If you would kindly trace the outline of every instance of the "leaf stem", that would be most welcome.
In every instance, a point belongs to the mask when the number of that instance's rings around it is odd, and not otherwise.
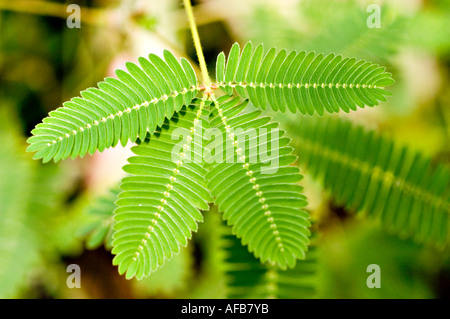
[[[31,14],[56,17],[67,19],[70,14],[67,11],[68,4],[52,3],[54,2],[35,0],[37,1],[17,0],[13,1],[7,0],[0,0],[0,11],[8,11]],[[82,22],[94,25],[107,25],[108,11],[103,9],[96,9],[84,7],[81,7],[82,17]]]
[[[194,44],[198,58],[202,74],[203,83],[206,88],[206,94],[209,94],[211,91],[211,80],[210,80],[205,60],[197,28],[195,21],[195,19],[192,8],[191,1],[189,0],[183,0],[185,7],[186,13],[188,17],[190,27],[193,39]]]

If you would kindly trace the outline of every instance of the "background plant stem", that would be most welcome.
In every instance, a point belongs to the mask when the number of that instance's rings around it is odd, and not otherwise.
[[[0,0],[0,10],[18,12],[41,15],[48,16],[58,17],[66,19],[71,13],[67,13],[67,8],[68,4],[64,4],[56,3],[45,1],[25,1],[17,0],[13,1],[7,0]],[[81,10],[83,13],[83,22],[94,25],[103,25],[107,23],[106,18],[106,14],[105,10],[82,7]]]

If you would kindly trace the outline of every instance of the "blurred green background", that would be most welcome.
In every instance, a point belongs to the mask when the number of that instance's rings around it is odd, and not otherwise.
[[[136,62],[139,57],[169,49],[176,55],[196,59],[183,8],[178,0],[0,1],[0,200],[0,298],[223,298],[228,296],[223,239],[216,229],[222,227],[216,210],[205,213],[205,221],[187,248],[150,277],[140,282],[120,277],[111,263],[112,256],[99,240],[110,230],[111,216],[94,207],[111,204],[110,190],[116,188],[123,174],[121,167],[130,153],[129,147],[110,149],[94,156],[43,165],[25,152],[30,131],[50,112],[86,88],[93,86],[128,61]],[[217,54],[222,51],[228,52],[233,42],[245,43],[249,40],[271,47],[341,54],[369,60],[386,66],[397,82],[390,90],[394,94],[385,104],[341,115],[365,127],[382,133],[437,162],[450,165],[450,0],[388,0],[384,1],[280,0],[205,0],[193,2],[205,55],[212,75]],[[319,298],[446,298],[450,296],[450,255],[448,250],[418,244],[388,233],[368,220],[349,212],[334,201],[305,171],[303,182],[317,235],[313,243],[318,249],[310,284],[314,289],[284,297]],[[294,143],[300,115],[272,114],[287,130]],[[81,289],[68,289],[66,266],[74,263],[81,266]],[[366,285],[368,264],[378,264],[381,269],[381,289],[369,289]],[[367,6],[373,2],[381,6],[381,28],[367,28]],[[81,6],[81,28],[68,28],[66,8],[71,2]]]

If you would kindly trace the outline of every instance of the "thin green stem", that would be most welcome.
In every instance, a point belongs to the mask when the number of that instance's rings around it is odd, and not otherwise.
[[[190,27],[193,39],[194,44],[198,58],[202,74],[203,83],[206,87],[206,92],[211,92],[211,80],[210,80],[205,60],[197,28],[193,12],[192,6],[190,0],[183,0],[184,2],[186,13],[188,17]]]

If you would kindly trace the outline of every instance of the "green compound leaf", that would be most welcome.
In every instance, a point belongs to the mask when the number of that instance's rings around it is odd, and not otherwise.
[[[233,94],[233,89],[242,97],[250,100],[254,106],[266,109],[268,105],[274,110],[283,112],[288,111],[311,115],[316,114],[335,113],[341,110],[345,112],[361,107],[378,105],[379,101],[386,101],[386,97],[392,94],[383,88],[394,83],[390,73],[385,72],[385,68],[367,61],[354,58],[345,58],[339,55],[331,54],[326,55],[303,51],[299,52],[282,50],[278,52],[273,48],[265,52],[262,44],[253,49],[253,45],[249,42],[243,47],[241,54],[239,46],[236,42],[232,47],[226,63],[224,53],[219,54],[216,66],[216,77],[220,88],[229,95]]]
[[[258,108],[311,114],[355,110],[360,107],[376,105],[390,94],[383,87],[395,83],[384,68],[366,61],[339,56],[271,49],[266,52],[261,44],[255,48],[249,43],[242,49],[235,43],[227,59],[224,53],[219,54],[216,66],[217,83],[208,88],[199,84],[191,66],[185,59],[177,60],[169,51],[165,51],[163,59],[153,54],[139,60],[139,65],[126,63],[127,71],[116,70],[116,78],[107,78],[95,88],[89,88],[50,114],[32,132],[27,151],[36,152],[34,158],[45,162],[90,154],[118,144],[125,145],[130,141],[139,143],[124,170],[131,175],[123,179],[113,218],[114,226],[100,225],[91,235],[87,245],[95,247],[105,241],[113,246],[114,264],[127,279],[134,277],[140,279],[156,270],[178,253],[181,246],[185,246],[203,217],[199,210],[209,210],[209,202],[215,201],[233,232],[260,261],[282,269],[295,268],[298,259],[304,259],[309,244],[310,228],[309,214],[304,210],[306,199],[298,182],[303,178],[297,167],[293,166],[297,159],[283,130],[268,117],[261,116],[261,111],[246,111],[248,101]],[[231,96],[236,91],[238,96],[217,98],[210,90],[218,87]],[[206,128],[215,130],[215,138],[205,137]],[[205,90],[202,101],[195,98],[200,90]]]

